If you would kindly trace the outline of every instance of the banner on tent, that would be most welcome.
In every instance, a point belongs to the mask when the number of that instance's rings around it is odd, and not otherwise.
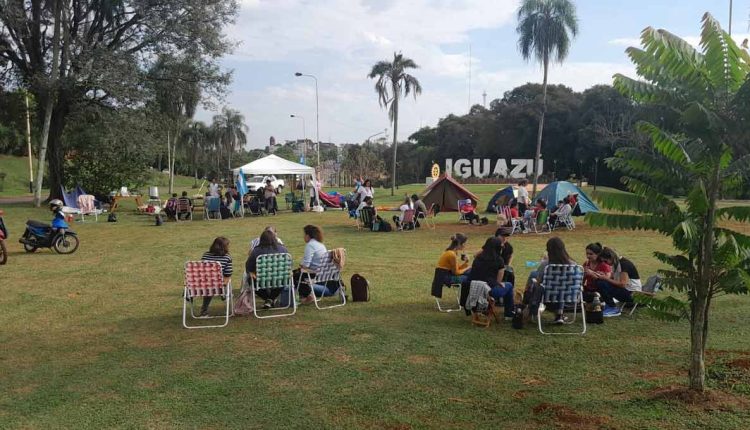
[[[498,177],[518,179],[532,177],[534,173],[533,171],[534,159],[499,159],[495,160],[487,159],[462,159],[454,160],[449,158],[445,160],[445,171],[450,173],[455,177],[466,179],[473,177],[481,178],[493,176]],[[538,170],[540,176],[543,172],[543,160],[539,159]]]

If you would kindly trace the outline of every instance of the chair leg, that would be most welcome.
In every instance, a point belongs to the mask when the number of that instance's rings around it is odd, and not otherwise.
[[[297,309],[296,302],[294,299],[294,291],[295,289],[293,285],[288,286],[289,292],[289,305],[281,308],[277,308],[276,310],[281,310],[285,309],[292,308],[292,312],[282,313],[273,313],[275,310],[271,310],[265,311],[269,314],[265,315],[260,315],[258,312],[257,302],[255,296],[255,290],[254,282],[251,286],[253,292],[252,296],[253,312],[254,316],[259,319],[264,319],[291,316],[295,314]]]
[[[462,310],[460,303],[460,292],[461,288],[460,284],[454,284],[449,288],[456,288],[457,292],[456,293],[456,300],[457,308],[442,308],[439,298],[435,297],[435,301],[439,312],[447,313],[454,312]]]
[[[315,305],[317,309],[322,310],[327,309],[331,309],[337,307],[344,306],[346,303],[345,294],[343,291],[343,285],[340,279],[339,282],[339,286],[337,291],[341,297],[342,302],[337,304],[325,306],[320,306],[324,297],[324,295],[321,295],[320,301],[315,294],[314,287],[311,287]],[[327,290],[327,286],[324,286],[325,290]]]

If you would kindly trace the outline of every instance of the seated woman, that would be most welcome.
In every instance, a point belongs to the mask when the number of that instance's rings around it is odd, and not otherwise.
[[[413,204],[410,198],[406,196],[401,206],[399,207],[400,215],[394,215],[392,219],[399,230],[403,228],[402,224],[406,211],[411,210]]]
[[[377,210],[373,205],[373,198],[368,196],[364,198],[364,199],[359,205],[356,211],[357,216],[360,216],[361,212],[366,210],[366,211],[370,212],[369,223],[364,226],[368,229],[372,229],[372,223],[376,218],[377,214]]]
[[[513,284],[503,281],[505,269],[505,263],[501,256],[502,248],[502,240],[492,237],[487,239],[480,253],[476,256],[472,265],[469,278],[472,281],[476,280],[486,282],[490,288],[490,295],[498,302],[502,297],[504,304],[504,316],[508,319],[512,318],[514,314]]]
[[[550,225],[554,228],[555,225],[558,219],[566,217],[572,215],[572,208],[570,204],[570,200],[567,196],[560,202],[558,202],[558,207],[555,211],[550,214]]]
[[[621,311],[620,307],[616,306],[615,300],[624,303],[632,302],[632,291],[642,291],[642,286],[639,274],[634,264],[629,260],[623,257],[619,257],[615,251],[610,248],[605,247],[602,252],[601,257],[602,261],[610,265],[613,269],[611,276],[595,276],[597,289],[606,305],[603,311],[603,316],[608,317],[615,317],[620,315]]]
[[[476,209],[470,201],[461,205],[459,209],[462,214],[467,221],[469,221],[469,224],[473,224],[476,219],[476,225],[480,225],[480,216],[476,213]]]
[[[547,241],[546,248],[546,255],[542,260],[537,269],[530,274],[529,281],[527,285],[527,292],[532,285],[531,279],[536,280],[538,286],[542,283],[546,266],[552,264],[576,264],[574,260],[568,254],[564,243],[559,237],[553,237]],[[556,316],[555,323],[562,324],[565,322],[564,311],[564,307],[559,305],[559,303],[545,303],[548,309],[556,312]],[[525,304],[532,304],[532,307],[538,305],[535,303],[527,303],[529,294],[524,294],[524,300]],[[533,308],[532,312],[537,312]]]
[[[454,283],[467,284],[469,279],[470,269],[467,255],[463,252],[468,239],[465,235],[458,233],[451,237],[451,243],[440,256],[435,269],[432,285],[432,296],[441,298],[443,286],[448,286]]]
[[[320,268],[327,252],[327,250],[323,242],[323,235],[322,231],[319,227],[312,225],[307,225],[303,228],[305,245],[304,254],[299,269],[294,270],[293,275],[295,287],[300,282],[300,278],[307,280],[307,277],[302,277],[302,270],[314,272]],[[312,291],[312,287],[305,282],[301,283],[298,291],[301,304],[312,303],[315,299],[311,295]],[[311,277],[314,281],[314,274],[310,274]]]
[[[232,208],[233,202],[231,194],[228,192],[221,197],[220,204],[220,211],[221,219],[225,219],[232,218]]]
[[[215,238],[209,250],[203,254],[201,261],[216,261],[221,265],[223,278],[225,287],[231,279],[231,276],[233,272],[232,259],[229,253],[229,240],[222,236]],[[212,297],[204,297],[200,313],[200,316],[208,316],[208,310]]]
[[[271,254],[288,253],[287,249],[277,238],[272,228],[267,227],[260,236],[257,246],[253,247],[251,252],[246,262],[245,268],[248,276],[254,277],[257,269],[257,258],[262,255]],[[269,290],[261,289],[254,292],[265,301],[263,307],[267,309],[272,308],[275,300],[282,291],[278,289]]]
[[[583,286],[584,290],[583,294],[585,302],[591,302],[598,290],[596,283],[598,277],[610,278],[612,270],[610,265],[602,261],[601,255],[603,251],[603,246],[599,243],[591,243],[585,247],[586,260],[583,265],[585,276],[584,274]]]
[[[177,204],[178,196],[176,193],[173,193],[171,198],[168,199],[165,205],[164,211],[168,219],[174,220],[176,215]]]
[[[525,211],[524,213],[520,213],[520,209],[519,212],[523,219],[522,228],[525,233],[527,227],[531,227],[532,220],[535,219],[539,212],[547,208],[546,202],[542,199],[537,199],[534,208]]]

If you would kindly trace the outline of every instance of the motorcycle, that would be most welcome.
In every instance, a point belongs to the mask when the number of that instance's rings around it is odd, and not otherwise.
[[[35,252],[39,248],[53,248],[58,254],[71,254],[76,251],[79,245],[79,240],[75,232],[68,229],[60,231],[54,230],[49,224],[37,221],[28,220],[26,224],[26,229],[23,235],[19,241],[23,246],[25,251],[31,253]]]
[[[5,242],[5,240],[8,236],[8,232],[3,219],[4,212],[0,209],[0,265],[6,264],[8,256],[7,249]]]

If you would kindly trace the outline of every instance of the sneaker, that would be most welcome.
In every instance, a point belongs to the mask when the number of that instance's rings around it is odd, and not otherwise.
[[[554,321],[554,325],[555,324],[561,325],[566,323],[568,319],[564,316],[562,315],[558,315]]]
[[[207,317],[209,315],[208,310],[201,310],[200,315],[199,313],[199,317]]]
[[[310,295],[300,300],[300,304],[307,304],[312,303],[316,300],[315,299],[311,293]]]
[[[603,311],[603,316],[606,317],[616,317],[621,315],[621,311],[619,307],[604,306],[606,307]]]
[[[265,300],[264,304],[263,305],[263,309],[271,309],[273,306],[273,302],[270,300]]]

